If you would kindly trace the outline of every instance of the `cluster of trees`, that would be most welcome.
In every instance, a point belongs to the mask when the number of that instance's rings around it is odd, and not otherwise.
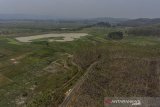
[[[111,27],[111,24],[107,22],[100,22],[96,24],[96,26],[105,27]]]
[[[123,39],[124,35],[123,37],[123,32],[118,31],[116,32],[112,32],[107,35],[107,38],[115,40],[119,40]]]
[[[88,25],[87,25],[75,28],[62,29],[58,28],[53,30],[60,31],[78,31],[86,28],[95,27],[93,26],[98,27],[112,27],[112,25],[110,23],[106,22],[97,22],[99,23]]]

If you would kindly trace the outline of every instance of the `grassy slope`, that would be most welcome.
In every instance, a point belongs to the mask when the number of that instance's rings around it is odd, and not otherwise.
[[[74,66],[71,66],[71,70],[63,71],[55,73],[52,73],[43,71],[43,69],[56,60],[59,59],[65,60],[66,56],[62,54],[68,53],[73,54],[75,50],[79,49],[82,45],[89,44],[84,40],[86,39],[81,40],[77,40],[72,42],[61,43],[55,42],[49,43],[49,47],[45,42],[36,42],[28,44],[20,43],[11,38],[1,37],[0,40],[0,53],[4,56],[0,58],[0,73],[2,78],[0,80],[1,85],[0,92],[0,106],[8,106],[15,105],[16,101],[17,99],[18,101],[17,102],[22,102],[18,100],[24,95],[28,97],[27,101],[32,103],[31,101],[39,100],[43,99],[44,96],[47,96],[48,92],[52,92],[57,89],[59,88],[68,81],[75,75],[78,73],[77,68],[74,68]],[[76,79],[69,83],[70,85],[62,91],[63,93],[76,81]],[[13,64],[14,61],[9,60],[14,58],[18,62],[17,64]],[[77,76],[77,80],[78,79],[81,74],[80,72]],[[35,85],[36,87],[34,91],[32,91],[32,89]],[[39,101],[37,101],[35,105],[39,106],[38,105]],[[42,104],[46,104],[45,100]]]

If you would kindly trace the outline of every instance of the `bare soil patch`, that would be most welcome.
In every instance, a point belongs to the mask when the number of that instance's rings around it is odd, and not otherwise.
[[[89,35],[85,33],[62,33],[60,34],[49,34],[39,35],[24,37],[18,37],[15,39],[21,42],[32,42],[32,40],[40,39],[47,38],[51,38],[64,37],[62,40],[50,39],[48,40],[52,42],[53,41],[61,42],[72,41],[75,39],[77,39],[84,36]]]

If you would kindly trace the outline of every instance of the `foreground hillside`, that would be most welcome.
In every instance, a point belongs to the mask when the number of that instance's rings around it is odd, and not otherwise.
[[[79,51],[75,56],[75,62],[83,68],[86,72],[73,89],[71,93],[65,100],[62,105],[62,107],[103,107],[104,105],[103,100],[104,102],[104,97],[160,97],[160,89],[159,85],[160,79],[159,80],[160,74],[160,46],[158,42],[154,45],[147,44],[142,46],[137,44],[132,45],[121,41],[117,42],[111,42],[99,44],[98,46],[93,47],[84,49],[83,51]],[[139,41],[144,43],[145,39],[141,40]],[[131,40],[134,41],[134,39]]]

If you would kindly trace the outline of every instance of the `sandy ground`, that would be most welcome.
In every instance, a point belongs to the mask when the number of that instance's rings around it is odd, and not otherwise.
[[[64,42],[69,41],[74,41],[72,40],[77,39],[84,36],[85,36],[89,35],[85,33],[62,33],[60,34],[49,34],[39,35],[24,37],[17,37],[16,39],[21,42],[32,42],[32,40],[40,39],[44,38],[57,37],[64,37],[64,39],[60,40],[49,39],[49,41],[53,42],[52,41]]]

